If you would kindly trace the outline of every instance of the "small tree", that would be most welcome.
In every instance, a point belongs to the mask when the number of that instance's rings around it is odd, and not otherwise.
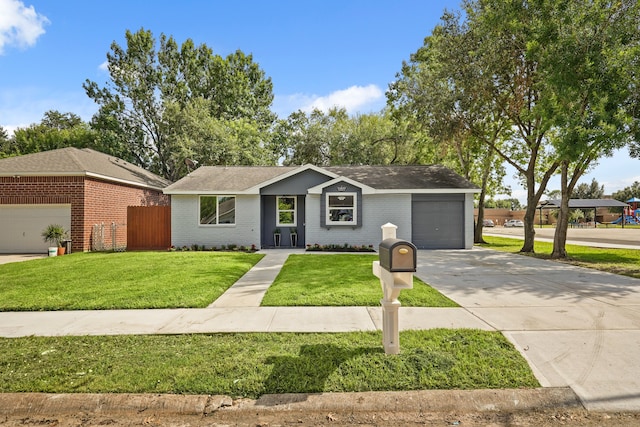
[[[61,247],[64,240],[68,239],[68,232],[64,228],[64,227],[58,224],[51,224],[45,228],[42,233],[42,236],[45,242]]]

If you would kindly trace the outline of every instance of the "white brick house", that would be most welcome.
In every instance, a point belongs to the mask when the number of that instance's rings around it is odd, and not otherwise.
[[[320,167],[307,165],[296,167],[201,167],[165,189],[163,193],[171,195],[172,214],[171,218],[172,242],[174,246],[204,245],[208,247],[234,244],[266,248],[278,246],[273,233],[279,232],[279,247],[292,247],[291,233],[298,235],[294,246],[342,244],[378,246],[381,234],[380,226],[390,221],[398,226],[397,234],[399,238],[410,240],[419,248],[471,248],[473,244],[473,195],[480,191],[475,185],[445,167],[437,165],[417,166],[366,166]]]

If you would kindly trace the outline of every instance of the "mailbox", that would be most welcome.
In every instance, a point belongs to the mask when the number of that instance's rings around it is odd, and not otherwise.
[[[390,238],[382,241],[379,246],[379,254],[380,266],[390,272],[415,272],[417,264],[417,248],[410,242],[400,239]]]

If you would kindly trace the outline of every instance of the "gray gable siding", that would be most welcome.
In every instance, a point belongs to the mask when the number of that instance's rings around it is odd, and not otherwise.
[[[320,205],[320,209],[321,227],[326,228],[342,228],[346,227],[355,228],[359,228],[363,226],[363,217],[362,212],[363,208],[362,197],[362,189],[342,181],[324,188],[322,194]],[[327,209],[326,202],[326,193],[343,192],[357,193],[357,205],[356,209],[357,215],[357,225],[326,225],[326,218]],[[341,190],[337,189],[341,186]]]
[[[260,195],[305,195],[308,189],[316,186],[330,180],[332,178],[313,170],[307,170],[294,175],[264,187],[260,191]]]

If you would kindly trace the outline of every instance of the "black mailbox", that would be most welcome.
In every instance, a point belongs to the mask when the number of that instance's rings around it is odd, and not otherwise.
[[[417,248],[410,242],[399,239],[391,238],[382,241],[379,246],[379,258],[380,266],[390,272],[415,272],[417,264]]]

